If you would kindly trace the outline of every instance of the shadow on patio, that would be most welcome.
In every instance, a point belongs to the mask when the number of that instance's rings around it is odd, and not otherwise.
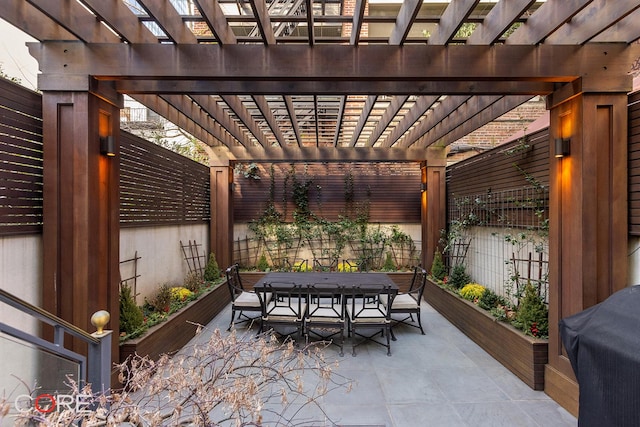
[[[543,392],[531,389],[453,326],[430,306],[422,302],[422,315],[426,336],[407,326],[399,325],[394,329],[397,339],[392,345],[392,356],[388,357],[384,348],[371,343],[359,346],[356,358],[351,356],[351,340],[345,340],[345,357],[339,357],[337,347],[331,346],[326,350],[328,360],[339,359],[338,374],[354,380],[353,390],[348,393],[342,390],[333,391],[323,398],[323,410],[340,426],[435,427],[474,426],[532,426],[576,426],[578,421]],[[230,316],[230,305],[208,325],[208,330],[219,329],[225,332]],[[318,419],[319,414],[303,413],[297,419],[304,425],[319,425],[303,422],[308,419]],[[208,339],[210,335],[205,331],[189,344]],[[246,326],[240,325],[237,332],[246,332]]]

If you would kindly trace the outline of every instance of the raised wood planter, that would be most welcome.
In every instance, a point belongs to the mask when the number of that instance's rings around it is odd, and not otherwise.
[[[548,342],[525,335],[520,331],[508,324],[497,320],[486,311],[481,309],[472,303],[441,287],[428,279],[424,295],[425,300],[436,310],[460,330],[534,390],[544,390],[544,378],[545,366],[548,361]]]
[[[173,314],[165,321],[150,328],[143,336],[121,343],[119,354],[121,363],[130,355],[136,353],[142,356],[147,356],[156,361],[160,355],[177,351],[189,342],[195,335],[197,326],[189,322],[206,325],[230,303],[230,297],[226,282],[222,282],[215,288],[200,296],[197,300],[193,301],[179,311]]]

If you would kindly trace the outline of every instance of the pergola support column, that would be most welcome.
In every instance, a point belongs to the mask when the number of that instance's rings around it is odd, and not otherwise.
[[[43,213],[44,217],[43,236],[43,308],[85,330],[91,331],[90,317],[96,311],[106,309],[111,313],[111,325],[118,325],[119,313],[119,144],[120,127],[119,110],[123,99],[89,91],[45,91],[43,93],[43,175],[44,188]],[[100,138],[108,136],[114,139],[114,157],[101,154]],[[112,360],[118,360],[118,341],[114,340],[112,347]],[[69,346],[75,351],[83,352],[82,345],[74,342]]]
[[[233,263],[233,194],[232,190],[233,182],[233,168],[229,165],[212,165],[210,168],[210,210],[211,214],[210,227],[210,245],[211,249],[215,254],[217,262],[220,268],[223,269],[229,266]]]
[[[421,164],[422,177],[421,182],[422,186],[421,201],[422,245],[422,266],[428,271],[430,270],[435,252],[438,248],[438,244],[441,230],[446,229],[446,179],[447,147],[444,147],[432,145],[427,148],[427,160]]]
[[[578,93],[561,88],[547,99],[550,112],[550,226],[549,245],[550,249],[549,294],[549,361],[545,371],[545,392],[574,415],[578,414],[578,387],[572,368],[561,343],[558,324],[559,320],[593,306],[627,285],[627,91],[632,89],[630,78],[628,88],[614,92],[583,91]],[[555,157],[554,143],[557,138],[570,139],[568,154],[560,158]]]

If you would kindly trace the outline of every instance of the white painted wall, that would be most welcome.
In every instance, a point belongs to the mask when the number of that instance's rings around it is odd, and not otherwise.
[[[416,246],[418,259],[421,248],[421,224],[411,223],[407,223],[405,224],[397,224],[400,230],[410,236]],[[249,229],[247,223],[236,223],[234,226],[234,241],[239,239],[243,240],[248,236],[254,236]],[[311,251],[308,247],[301,247],[298,258],[307,259],[310,264],[313,262],[313,255]],[[348,259],[353,257],[350,253],[348,246],[343,253],[343,258]],[[387,230],[390,234],[391,226],[392,225],[382,224],[380,226],[383,230]],[[237,245],[238,244],[234,244],[234,252]]]
[[[193,225],[129,228],[121,229],[120,236],[120,260],[122,261],[133,258],[136,252],[140,258],[137,263],[137,272],[138,276],[136,288],[137,303],[142,305],[145,297],[151,296],[161,285],[166,283],[175,286],[182,285],[189,272],[188,266],[181,248],[180,240],[186,245],[189,241],[196,242],[201,245],[198,249],[205,265],[208,258],[209,248],[208,225],[204,224]],[[120,265],[120,273],[122,279],[134,276],[133,263],[125,263]]]
[[[42,262],[42,240],[40,235],[24,236],[0,237],[0,288],[35,306],[41,306]],[[31,386],[37,381],[36,374],[36,353],[28,347],[17,341],[4,335],[0,335],[0,390],[9,400],[26,391],[20,380],[24,381]],[[22,312],[0,302],[0,322],[30,334],[36,334],[38,327],[38,322]]]

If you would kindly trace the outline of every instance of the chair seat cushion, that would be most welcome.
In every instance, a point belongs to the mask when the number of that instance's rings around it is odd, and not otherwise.
[[[419,309],[419,304],[411,294],[398,294],[394,299],[392,303],[392,310],[405,309],[403,310],[414,309]],[[384,300],[382,300],[383,304],[387,305],[386,295]]]
[[[252,292],[244,291],[238,295],[233,303],[237,307],[242,307],[259,308],[261,307],[259,298],[257,294]]]
[[[341,318],[340,313],[337,313],[333,308],[329,307],[319,307],[318,304],[309,304],[308,314],[306,318],[306,322],[334,322],[338,323],[344,321]]]
[[[368,307],[361,304],[356,304],[355,309],[351,305],[347,306],[347,312],[349,319],[351,323],[378,323],[382,324],[388,322],[386,314],[379,309],[374,305]]]
[[[302,317],[305,312],[306,308],[306,304],[301,302],[300,307],[300,313],[297,312],[298,308],[297,304],[291,306],[281,305],[276,305],[273,302],[268,305],[267,310],[267,314],[266,318],[270,321],[290,321],[292,320],[301,321]]]

